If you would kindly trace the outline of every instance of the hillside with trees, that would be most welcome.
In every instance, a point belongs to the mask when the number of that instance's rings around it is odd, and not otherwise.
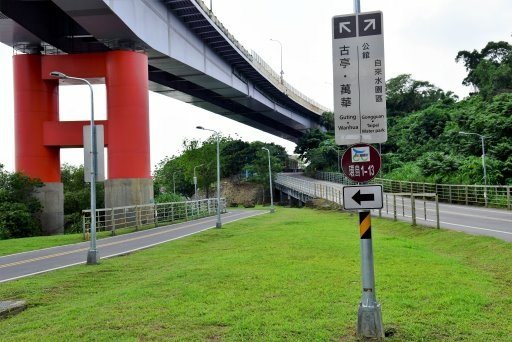
[[[216,179],[216,154],[217,144],[215,135],[202,143],[196,140],[187,140],[183,142],[182,151],[180,155],[166,158],[157,165],[154,172],[154,193],[156,202],[164,202],[180,200],[186,197],[191,199],[194,195],[194,167],[196,172],[198,192],[207,197],[213,196]],[[250,143],[241,140],[228,137],[220,137],[220,155],[221,179],[229,179],[234,182],[249,181],[261,185],[268,193],[268,156],[266,151],[261,148],[269,148],[272,171],[274,173],[280,172],[285,167],[288,157],[285,148],[279,145],[263,143],[258,141]]]
[[[426,81],[414,80],[411,75],[403,74],[387,81],[388,141],[381,146],[382,154],[383,176],[394,179],[423,182],[462,184],[483,184],[481,156],[482,152],[480,137],[473,135],[463,135],[458,132],[476,133],[485,136],[487,176],[489,184],[512,184],[512,46],[505,42],[490,42],[480,51],[459,51],[455,60],[464,64],[468,73],[462,84],[473,86],[474,92],[468,97],[461,100],[450,91],[445,91]],[[311,130],[300,140],[295,151],[304,161],[309,163],[307,171],[312,174],[318,170],[329,171],[337,171],[338,146],[334,143],[333,125],[326,125],[327,131]],[[324,121],[332,121],[333,113],[323,113]],[[342,154],[346,147],[340,146],[339,148]]]

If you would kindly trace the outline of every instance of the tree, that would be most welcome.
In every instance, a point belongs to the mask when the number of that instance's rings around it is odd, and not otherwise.
[[[294,153],[297,153],[301,159],[306,163],[310,163],[313,157],[312,151],[320,146],[323,142],[329,138],[327,134],[319,129],[314,128],[309,130],[304,134],[300,137],[294,150]]]
[[[386,104],[389,117],[400,117],[426,108],[436,103],[441,102],[447,104],[452,104],[457,100],[457,96],[450,92],[446,92],[427,81],[420,81],[412,79],[411,74],[402,74],[387,81],[386,88]]]
[[[506,92],[512,92],[512,45],[503,41],[499,42],[490,42],[480,51],[474,50],[470,52],[465,50],[459,51],[455,59],[458,62],[462,61],[468,72],[467,77],[461,82],[465,85],[471,85],[475,87],[486,100],[499,93]]]
[[[37,179],[33,179],[19,172],[11,173],[4,170],[4,166],[0,163],[0,239],[15,238],[34,236],[41,233],[41,225],[39,221],[39,216],[41,209],[41,203],[32,195],[36,190],[44,185]]]
[[[64,225],[65,233],[76,232],[81,231],[81,215],[83,210],[90,208],[90,183],[86,183],[84,179],[84,169],[83,164],[77,167],[65,163],[61,168],[61,178],[64,189]],[[104,186],[103,182],[98,182],[96,185],[96,208],[104,208]]]
[[[334,121],[334,113],[329,111],[327,111],[323,113],[322,114],[320,121],[321,124],[329,133],[334,134],[334,128],[335,130]]]

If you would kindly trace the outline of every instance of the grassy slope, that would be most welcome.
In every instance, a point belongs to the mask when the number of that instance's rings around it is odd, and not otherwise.
[[[102,261],[99,266],[79,266],[0,285],[0,299],[26,299],[31,307],[22,314],[0,321],[0,340],[28,341],[33,340],[258,340],[353,340],[360,294],[359,246],[357,217],[333,212],[321,212],[308,209],[278,209],[277,214],[260,216],[226,225],[220,230],[213,230],[127,256]],[[512,244],[493,239],[440,230],[413,228],[404,223],[373,219],[377,297],[381,303],[385,329],[394,332],[391,341],[512,341],[512,289]]]

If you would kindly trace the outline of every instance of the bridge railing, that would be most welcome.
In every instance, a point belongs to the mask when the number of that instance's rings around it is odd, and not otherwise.
[[[214,24],[218,27],[237,49],[262,73],[268,78],[279,88],[284,87],[286,94],[294,98],[295,101],[300,102],[304,101],[303,105],[307,107],[316,107],[311,109],[314,111],[321,113],[330,110],[309,97],[305,95],[285,81],[281,82],[281,78],[279,74],[272,69],[257,53],[253,51],[249,52],[227,29],[206,5],[202,0],[194,0],[210,18]]]
[[[253,65],[255,63],[259,71],[263,73],[268,77],[272,79],[274,84],[279,86],[280,85],[285,88],[285,93],[290,96],[290,95],[297,98],[294,100],[305,101],[304,105],[310,107],[311,105],[315,107],[322,112],[329,111],[329,109],[323,106],[309,97],[305,95],[298,90],[289,83],[283,80],[281,80],[281,76],[266,62],[255,51],[251,51]]]
[[[326,184],[321,184],[288,176],[284,174],[278,174],[275,183],[282,186],[287,187],[294,190],[306,195],[311,198],[323,198],[341,205],[342,203],[342,191],[339,187],[333,186]]]
[[[195,219],[203,217],[215,215],[217,210],[217,198],[192,201],[176,202],[141,205],[96,209],[96,231],[110,231],[112,235],[116,235],[116,230],[124,228],[134,228],[137,230],[143,227],[150,226],[156,227],[156,226]],[[82,210],[82,222],[83,234],[87,239],[90,231],[91,215],[91,210]],[[225,198],[220,198],[221,212],[225,212],[226,204]]]
[[[393,193],[385,193],[383,200],[383,209],[378,211],[380,217],[384,213],[390,215],[396,221],[398,216],[402,216],[403,218],[410,217],[413,226],[417,224],[417,220],[431,221],[436,222],[436,227],[440,228],[440,217],[438,201],[438,197],[437,193],[421,192],[412,193],[408,192],[397,192]],[[308,198],[322,198],[338,204],[343,205],[343,199],[342,186],[335,186],[317,183],[301,179],[281,173],[277,177],[274,183],[277,188],[290,194],[293,194],[302,200],[304,197]],[[326,175],[327,180],[338,179],[340,174],[333,174],[331,175]],[[430,214],[431,217],[426,217]]]
[[[381,178],[376,178],[370,183],[381,184],[384,186],[384,192],[395,193],[401,193],[405,192],[410,193],[435,193],[439,196],[439,201],[447,203],[482,206],[487,206],[512,210],[512,186],[495,186],[473,185],[440,184],[400,181]],[[344,184],[355,184],[349,180],[343,174],[335,172],[317,172],[316,177],[319,179]]]

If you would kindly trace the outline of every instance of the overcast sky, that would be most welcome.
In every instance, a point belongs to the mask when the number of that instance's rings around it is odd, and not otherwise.
[[[361,12],[382,10],[384,18],[384,32],[386,75],[388,79],[404,73],[412,74],[413,79],[428,81],[445,90],[451,90],[462,98],[471,90],[460,84],[466,73],[463,65],[454,61],[457,52],[461,50],[481,50],[488,41],[511,41],[512,27],[511,22],[512,0],[431,0],[425,1],[403,0],[361,0]],[[213,12],[230,32],[249,50],[254,50],[279,73],[280,69],[280,48],[278,43],[270,41],[270,37],[283,44],[283,62],[284,78],[301,92],[327,107],[332,109],[332,57],[331,18],[336,15],[353,13],[353,0],[212,0]],[[150,93],[151,164],[152,168],[165,157],[180,153],[183,139],[206,139],[209,132],[194,129],[199,125],[219,131],[223,134],[249,141],[259,140],[284,145],[291,154],[295,144],[214,114],[160,95]],[[14,137],[12,75],[12,48],[0,44],[0,162],[9,170],[14,170]],[[82,86],[69,86],[60,88],[60,120],[87,120],[89,116],[89,90]],[[95,110],[97,119],[105,119],[105,90],[103,86],[95,86]],[[62,149],[61,162],[76,165],[82,164],[82,149]],[[205,0],[206,5],[210,6],[210,0]]]

